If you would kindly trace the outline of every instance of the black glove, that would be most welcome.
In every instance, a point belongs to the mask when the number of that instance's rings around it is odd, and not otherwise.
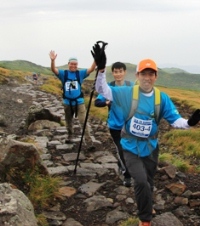
[[[200,120],[200,109],[199,109],[195,110],[195,111],[190,117],[188,120],[188,125],[191,126],[195,126]]]
[[[106,62],[107,60],[106,55],[104,49],[103,52],[102,52],[100,57],[98,66],[98,70],[104,69],[106,66]]]
[[[100,45],[96,43],[93,47],[93,51],[91,51],[91,53],[95,61],[96,65],[99,65],[100,57],[100,51],[101,53]]]
[[[91,53],[97,65],[98,70],[104,69],[106,64],[107,58],[106,60],[105,48],[108,43],[106,43],[102,41],[98,41],[93,47],[93,51],[91,51]],[[101,46],[100,47],[100,42],[103,45]]]

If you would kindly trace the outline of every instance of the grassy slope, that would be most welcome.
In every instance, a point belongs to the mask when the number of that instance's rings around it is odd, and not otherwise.
[[[42,74],[52,74],[50,68],[44,67],[33,63],[28,61],[20,60],[16,60],[14,61],[0,61],[0,67],[7,69],[14,70],[19,70],[23,72],[31,73],[32,74],[34,72]]]
[[[162,70],[164,70],[166,72],[171,74],[176,73],[189,73],[187,71],[177,68],[172,68],[174,67],[170,68],[162,68]]]

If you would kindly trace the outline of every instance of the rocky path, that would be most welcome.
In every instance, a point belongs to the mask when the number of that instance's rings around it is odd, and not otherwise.
[[[73,140],[73,144],[65,144],[65,140],[67,132],[64,126],[56,126],[50,128],[38,127],[27,133],[34,138],[37,145],[42,150],[41,157],[48,170],[50,175],[58,175],[62,177],[63,182],[60,189],[63,196],[54,202],[51,209],[41,211],[48,219],[49,225],[78,226],[115,226],[120,225],[120,221],[127,219],[132,216],[136,216],[136,204],[134,198],[134,194],[133,187],[127,188],[122,185],[121,177],[118,173],[117,160],[115,154],[115,148],[110,137],[109,132],[105,124],[93,117],[89,116],[89,121],[92,131],[92,138],[96,148],[93,152],[89,152],[86,145],[83,143],[80,154],[76,174],[74,172],[81,135],[80,126],[75,118],[75,136]],[[177,195],[176,190],[185,182],[189,184],[189,175],[178,172],[171,166],[160,167],[156,176],[155,191],[155,207],[157,214],[153,220],[152,226],[166,226],[170,225],[179,226],[196,226],[200,225],[200,190],[194,192],[187,187],[183,194]],[[33,84],[24,84],[24,85],[6,88],[13,102],[17,107],[19,104],[18,115],[20,108],[25,120],[28,107],[32,105],[38,105],[50,110],[52,113],[60,115],[64,121],[64,112],[60,99],[50,94],[40,91]],[[25,122],[13,118],[12,122],[19,126]],[[11,133],[11,129],[7,128],[7,132]],[[173,183],[175,187],[169,187]]]

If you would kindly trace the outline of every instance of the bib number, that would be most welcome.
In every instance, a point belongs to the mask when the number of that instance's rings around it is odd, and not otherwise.
[[[143,138],[148,138],[152,129],[152,120],[145,120],[139,119],[133,116],[131,120],[130,127],[130,133],[134,135],[135,136]]]
[[[76,81],[69,81],[65,83],[65,90],[78,90],[78,82]]]

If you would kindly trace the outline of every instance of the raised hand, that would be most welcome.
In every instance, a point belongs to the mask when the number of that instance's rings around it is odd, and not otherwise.
[[[51,50],[49,54],[51,60],[55,60],[57,56],[57,54],[55,53],[56,52]]]
[[[100,52],[101,50],[99,44],[96,43],[93,47],[93,51],[91,51],[91,53],[95,61],[96,65],[99,65],[100,56]]]
[[[108,43],[106,43],[102,41],[97,41],[95,45],[93,47],[93,51],[91,51],[91,53],[96,63],[98,70],[104,69],[106,65],[107,57],[106,59],[105,48]]]

